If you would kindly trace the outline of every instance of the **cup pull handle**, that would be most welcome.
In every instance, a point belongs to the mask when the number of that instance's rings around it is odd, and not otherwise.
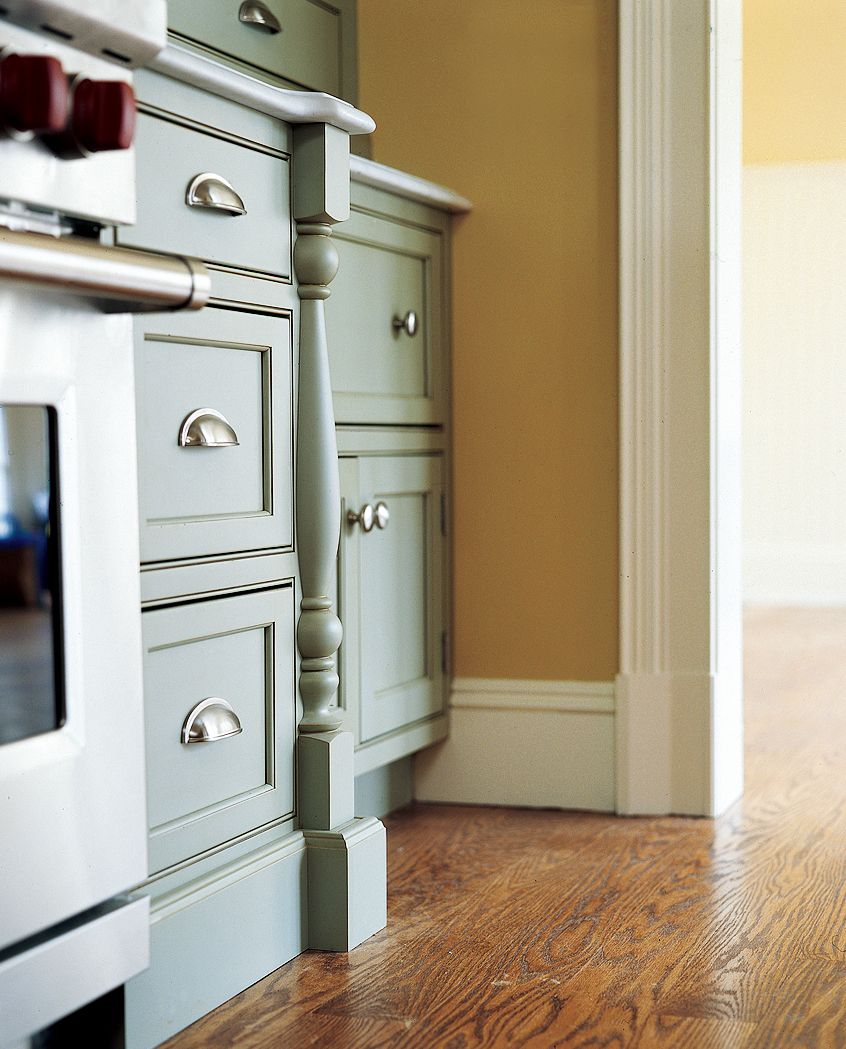
[[[188,185],[186,192],[186,204],[190,207],[220,211],[236,217],[246,215],[247,211],[243,200],[228,180],[216,173],[204,172],[195,176]]]
[[[246,0],[241,5],[239,11],[239,21],[244,24],[270,35],[276,35],[282,31],[282,27],[277,17],[266,5],[258,0]]]
[[[239,445],[239,439],[233,427],[220,412],[210,408],[200,408],[190,413],[181,424],[178,437],[178,446],[183,447],[230,447]]]
[[[240,720],[229,703],[218,697],[209,697],[197,704],[187,715],[181,731],[181,740],[182,744],[206,743],[215,742],[239,734],[243,731]]]

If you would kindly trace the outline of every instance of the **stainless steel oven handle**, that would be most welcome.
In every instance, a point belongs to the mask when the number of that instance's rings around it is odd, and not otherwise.
[[[200,309],[207,304],[211,291],[210,277],[204,264],[195,258],[143,252],[108,246],[77,237],[53,237],[49,235],[0,229],[0,279],[74,296],[94,303],[105,312],[125,312],[134,313],[161,310]]]

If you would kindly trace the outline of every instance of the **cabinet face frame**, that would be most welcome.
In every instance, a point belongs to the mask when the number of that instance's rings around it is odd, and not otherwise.
[[[341,647],[341,687],[339,701],[346,713],[346,727],[353,731],[360,748],[366,750],[393,738],[392,752],[408,753],[437,737],[428,732],[422,740],[418,731],[404,748],[399,738],[426,722],[445,717],[445,692],[444,647],[447,622],[446,577],[446,540],[442,532],[442,499],[444,492],[444,457],[441,453],[408,455],[389,453],[370,456],[340,457],[343,529],[338,565],[338,603],[345,626],[345,639]],[[419,553],[424,565],[423,673],[408,681],[380,691],[373,669],[380,662],[372,656],[377,639],[371,634],[375,627],[368,621],[368,611],[380,595],[368,592],[367,562],[379,542],[390,538],[389,531],[401,524],[396,514],[383,535],[377,528],[365,535],[360,526],[347,523],[347,511],[358,512],[365,503],[390,502],[415,497],[422,500],[423,551]]]

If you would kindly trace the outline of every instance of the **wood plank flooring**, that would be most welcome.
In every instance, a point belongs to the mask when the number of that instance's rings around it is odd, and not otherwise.
[[[761,610],[747,616],[747,790],[744,799],[717,821],[675,818],[635,819],[547,811],[419,805],[389,817],[389,928],[348,955],[309,953],[291,962],[167,1043],[168,1049],[318,1047],[337,1049],[470,1049],[474,1047],[652,1047],[688,1049],[846,1048],[846,611]]]

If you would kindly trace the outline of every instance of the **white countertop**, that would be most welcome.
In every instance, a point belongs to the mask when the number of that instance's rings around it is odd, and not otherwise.
[[[352,135],[370,134],[376,127],[375,120],[349,103],[327,93],[295,90],[279,87],[206,56],[201,56],[177,45],[170,44],[147,64],[149,69],[247,106],[288,123],[328,123]],[[358,182],[389,191],[410,200],[433,206],[454,214],[462,214],[471,210],[471,202],[449,188],[353,154],[350,158],[351,177]]]
[[[170,44],[148,63],[148,68],[172,78],[186,82],[211,93],[243,104],[288,123],[328,123],[352,135],[369,134],[376,128],[375,122],[370,116],[344,101],[326,93],[293,90],[272,85],[248,74],[231,68],[215,60]]]
[[[463,214],[471,211],[472,205],[468,199],[448,188],[438,184],[353,154],[350,158],[351,177],[354,181],[392,192],[408,199],[433,206],[454,214]]]

